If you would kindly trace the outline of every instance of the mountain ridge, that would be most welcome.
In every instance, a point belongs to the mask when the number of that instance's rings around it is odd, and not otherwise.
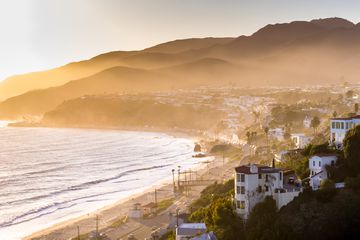
[[[43,114],[55,105],[44,106],[51,102],[54,97],[58,97],[57,104],[70,98],[88,94],[101,94],[105,91],[121,92],[126,91],[132,92],[163,91],[173,88],[193,87],[202,85],[213,84],[219,85],[231,83],[240,86],[260,86],[264,84],[277,85],[297,85],[317,83],[321,84],[338,83],[344,79],[349,82],[357,82],[360,74],[360,25],[340,18],[330,18],[308,21],[296,21],[288,23],[270,24],[265,26],[249,36],[240,36],[236,38],[209,38],[176,40],[139,51],[116,51],[102,54],[88,60],[70,64],[59,68],[66,68],[69,74],[65,78],[61,80],[62,73],[59,69],[50,70],[44,73],[45,78],[36,79],[46,82],[47,78],[59,79],[64,83],[55,86],[45,87],[38,87],[40,90],[20,94],[15,97],[9,98],[0,103],[0,117],[18,117],[24,114]],[[125,69],[136,69],[137,74],[125,73]],[[79,69],[83,69],[83,76],[77,78],[68,76],[77,76]],[[0,94],[5,91],[0,83]],[[97,85],[93,89],[87,82]],[[65,89],[75,94],[65,94]],[[101,86],[106,83],[114,86]],[[39,106],[37,111],[35,101]],[[53,94],[44,94],[53,91]]]

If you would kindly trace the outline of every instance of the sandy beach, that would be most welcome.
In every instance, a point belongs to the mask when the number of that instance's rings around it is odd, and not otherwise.
[[[173,192],[173,186],[171,176],[170,179],[162,181],[155,186],[149,188],[147,191],[131,196],[116,203],[86,215],[57,224],[51,227],[35,233],[25,238],[27,240],[31,239],[42,240],[48,239],[57,240],[70,239],[77,236],[77,229],[78,225],[81,234],[88,233],[95,230],[96,226],[96,219],[98,216],[98,225],[100,233],[105,233],[111,239],[120,239],[128,234],[138,230],[147,226],[149,230],[142,233],[145,237],[153,228],[162,228],[166,227],[169,221],[169,213],[174,211],[177,208],[184,212],[189,203],[198,197],[200,192],[205,186],[194,187],[187,196],[175,196]],[[166,199],[170,199],[175,197],[175,202],[165,211],[154,219],[140,223],[143,221],[137,221],[130,219],[120,228],[114,228],[110,227],[111,224],[127,215],[129,211],[135,203],[140,203],[143,205],[154,201],[154,191],[156,187],[158,201]],[[201,165],[197,169],[193,169],[194,173],[198,178],[210,180],[219,182],[231,178],[233,173],[233,167],[239,164],[239,162],[226,162],[223,164],[222,159],[214,157],[212,161]]]

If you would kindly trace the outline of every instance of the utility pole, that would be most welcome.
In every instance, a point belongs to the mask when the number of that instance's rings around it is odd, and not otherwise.
[[[185,186],[184,184],[185,188],[184,191],[185,189],[185,195],[187,195],[187,187],[188,189],[187,182],[187,171],[186,170],[184,171],[185,177]]]
[[[180,172],[181,166],[178,166],[178,191],[180,192],[181,191],[180,188]]]
[[[222,155],[223,165],[224,165],[225,154],[223,149]]]
[[[96,215],[96,235],[99,236],[98,225],[99,219],[98,215]]]
[[[176,219],[177,225],[175,226],[179,227],[179,208],[176,208]]]
[[[80,233],[79,226],[77,226],[77,239],[80,240]]]
[[[175,169],[172,169],[173,181],[173,188],[174,194],[176,192],[175,179]]]
[[[155,187],[155,207],[156,209],[158,205],[157,196],[157,190]]]

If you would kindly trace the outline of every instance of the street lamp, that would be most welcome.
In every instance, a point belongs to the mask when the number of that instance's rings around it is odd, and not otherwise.
[[[175,179],[175,174],[174,176],[175,172],[175,169],[172,169],[173,181],[173,188],[174,194],[176,192]]]
[[[180,191],[180,172],[181,166],[178,166],[178,191]]]

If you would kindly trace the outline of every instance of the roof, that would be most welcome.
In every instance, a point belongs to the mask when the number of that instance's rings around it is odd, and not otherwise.
[[[205,223],[182,223],[176,230],[176,234],[179,235],[192,236],[196,235],[200,233],[204,233],[206,231],[206,227]]]
[[[199,236],[197,236],[190,239],[192,240],[217,240],[217,239],[214,233],[212,232],[208,232],[210,233],[205,233]]]
[[[250,164],[246,165],[243,165],[235,168],[235,171],[238,173],[251,174],[268,173],[276,173],[283,170],[284,169],[278,168],[273,168],[268,166],[256,164]],[[250,170],[251,165],[255,165],[257,167],[258,171],[256,173],[252,173]]]
[[[360,119],[360,115],[356,115],[356,116],[349,117],[337,118],[330,118],[330,120],[349,120],[356,119]]]
[[[330,156],[338,157],[338,154],[334,153],[317,153],[319,154],[314,154],[314,155],[309,158],[311,158],[316,156],[321,157],[332,157]]]

